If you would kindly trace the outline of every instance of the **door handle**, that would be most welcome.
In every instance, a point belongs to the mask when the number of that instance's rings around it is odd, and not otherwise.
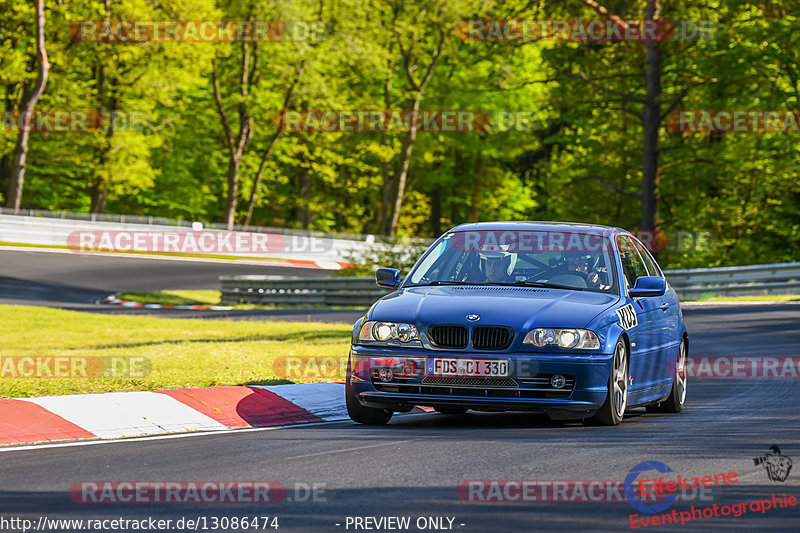
[[[665,302],[661,304],[660,309],[663,311],[667,311],[669,308],[670,307],[668,303]]]

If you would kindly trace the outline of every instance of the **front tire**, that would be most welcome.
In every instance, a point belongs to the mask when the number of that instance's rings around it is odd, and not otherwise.
[[[369,425],[386,425],[392,417],[393,413],[384,409],[367,407],[360,404],[356,397],[349,380],[346,384],[345,392],[346,406],[348,414],[352,420],[358,423]]]
[[[615,348],[614,357],[608,383],[608,393],[605,402],[595,415],[588,420],[593,424],[613,426],[617,425],[622,421],[627,404],[628,367],[627,346],[623,338],[620,337]]]

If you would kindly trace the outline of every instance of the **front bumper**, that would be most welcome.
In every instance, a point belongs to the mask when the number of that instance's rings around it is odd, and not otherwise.
[[[523,352],[507,353],[488,353],[437,351],[423,349],[351,346],[347,378],[359,402],[366,406],[405,412],[415,405],[432,407],[455,406],[487,411],[543,411],[555,416],[562,415],[566,418],[588,416],[598,410],[606,399],[613,354],[563,354]],[[430,357],[497,359],[509,360],[509,376],[505,378],[446,378],[426,373],[425,361]],[[564,387],[556,388],[550,382],[554,374],[566,377]],[[383,367],[392,370],[392,378],[388,381],[380,380],[378,373]]]

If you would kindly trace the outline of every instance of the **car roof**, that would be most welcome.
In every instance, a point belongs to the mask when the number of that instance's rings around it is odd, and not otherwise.
[[[618,227],[574,222],[542,221],[513,221],[497,222],[464,223],[453,228],[448,232],[459,231],[542,231],[567,232],[578,232],[605,236],[610,237],[619,233],[630,234],[627,230]]]

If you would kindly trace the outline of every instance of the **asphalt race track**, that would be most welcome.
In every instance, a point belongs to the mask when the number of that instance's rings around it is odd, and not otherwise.
[[[42,305],[72,310],[109,314],[150,315],[178,318],[216,318],[340,322],[353,322],[364,313],[359,311],[317,309],[295,310],[204,311],[164,309],[153,310],[94,304],[94,300],[116,292],[200,289],[219,289],[218,276],[256,274],[312,277],[330,275],[329,271],[319,269],[226,262],[196,261],[181,259],[79,254],[66,252],[14,251],[0,249],[0,303],[18,305]]]
[[[537,415],[472,413],[462,416],[431,414],[399,415],[386,427],[366,427],[348,421],[273,430],[244,430],[220,434],[0,451],[0,508],[4,517],[100,519],[205,519],[209,528],[215,517],[278,516],[281,531],[392,531],[388,529],[355,528],[346,517],[412,517],[409,531],[434,530],[429,523],[419,530],[415,521],[421,517],[450,517],[455,531],[484,532],[523,531],[630,531],[629,514],[642,514],[626,502],[473,502],[459,500],[455,487],[467,480],[624,480],[632,468],[643,461],[659,461],[686,477],[738,472],[738,482],[700,492],[689,489],[667,512],[770,499],[773,494],[800,497],[800,468],[796,465],[784,482],[770,481],[763,466],[756,466],[753,459],[766,455],[773,444],[796,462],[800,461],[800,388],[798,379],[690,379],[687,405],[682,414],[650,414],[641,409],[629,413],[620,427],[594,427],[575,424],[557,425]],[[691,338],[690,356],[796,355],[800,340],[800,305],[712,306],[684,310]],[[279,503],[86,504],[73,502],[67,492],[73,483],[88,480],[125,481],[277,481],[289,488],[288,497]],[[800,507],[747,512],[743,515],[701,519],[681,525],[650,526],[647,531],[796,531],[800,520]],[[316,501],[308,501],[304,487],[317,483]],[[660,476],[652,470],[647,478]]]

